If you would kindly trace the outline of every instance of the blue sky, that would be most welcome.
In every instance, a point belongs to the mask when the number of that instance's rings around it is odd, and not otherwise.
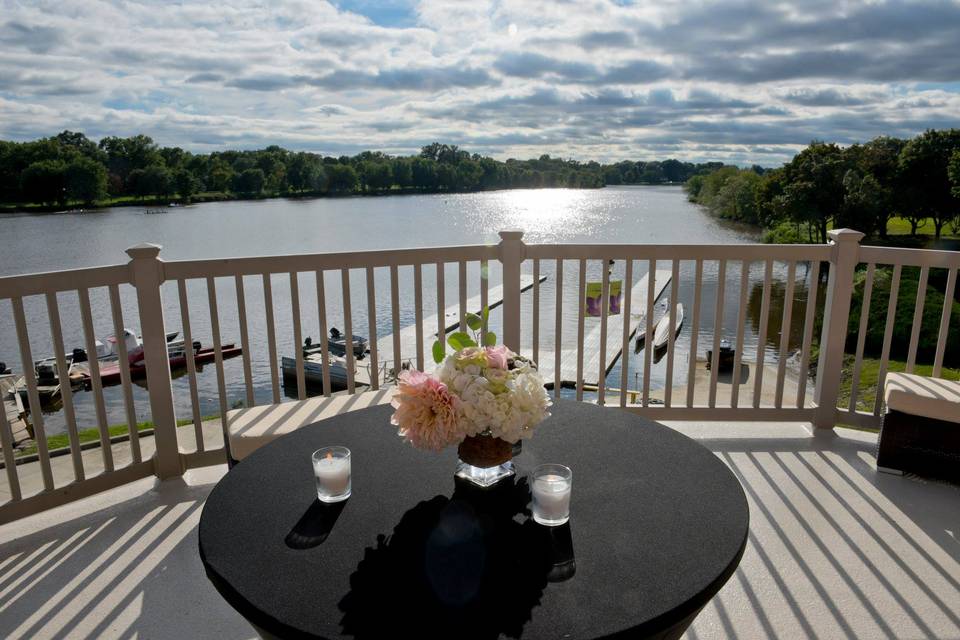
[[[350,0],[204,1],[70,0],[0,1],[0,139],[26,140],[75,129],[93,137],[146,133],[160,143],[200,151],[277,145],[335,155],[370,149],[406,154],[436,140],[500,158],[550,155],[601,160],[672,158],[777,165],[815,138],[850,144],[880,135],[911,136],[926,128],[960,127],[960,0],[816,0],[771,2],[692,0],[625,1],[457,0]]]

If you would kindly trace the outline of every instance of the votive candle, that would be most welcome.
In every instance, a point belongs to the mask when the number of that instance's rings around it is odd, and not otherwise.
[[[557,464],[545,464],[537,466],[533,473],[532,491],[533,501],[533,517],[536,522],[548,526],[557,526],[566,523],[569,519],[569,510],[572,482],[572,472],[568,467]]]
[[[318,497],[319,501],[331,503],[344,500],[351,496],[351,457],[350,450],[344,447],[325,447],[314,452],[312,459]]]

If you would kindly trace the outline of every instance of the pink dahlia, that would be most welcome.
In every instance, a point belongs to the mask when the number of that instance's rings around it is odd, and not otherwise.
[[[398,426],[398,434],[418,448],[438,451],[450,445],[461,442],[463,435],[460,430],[460,400],[448,390],[447,386],[432,376],[417,370],[407,370],[400,374],[396,391],[391,402],[395,410],[391,418],[391,423]]]

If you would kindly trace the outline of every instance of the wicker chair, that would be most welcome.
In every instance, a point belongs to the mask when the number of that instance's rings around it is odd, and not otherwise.
[[[937,477],[960,483],[960,383],[911,374],[891,373],[886,377],[885,392],[887,411],[884,417],[878,442],[877,465],[879,471],[897,473],[909,472],[925,476]]]

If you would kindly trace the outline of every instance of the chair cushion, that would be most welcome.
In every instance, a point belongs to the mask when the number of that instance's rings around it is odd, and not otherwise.
[[[394,392],[394,386],[386,386],[377,391],[358,392],[352,395],[345,394],[328,397],[317,397],[299,401],[259,406],[228,411],[227,418],[229,439],[232,457],[236,460],[241,460],[262,446],[301,427],[345,412],[387,403],[391,400]]]
[[[888,410],[945,421],[960,423],[960,382],[903,373],[891,373],[886,377],[885,388],[885,399]]]

